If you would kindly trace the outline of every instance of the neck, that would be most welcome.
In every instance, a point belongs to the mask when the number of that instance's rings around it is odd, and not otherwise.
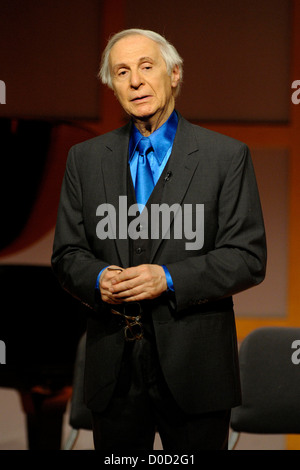
[[[149,136],[151,134],[164,124],[169,118],[172,113],[174,109],[174,105],[173,107],[166,112],[167,111],[151,116],[147,116],[147,118],[141,119],[133,118],[133,121],[135,125],[142,135],[145,137]]]

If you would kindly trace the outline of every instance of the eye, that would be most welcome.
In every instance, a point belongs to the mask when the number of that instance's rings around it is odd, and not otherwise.
[[[128,71],[125,69],[119,69],[117,73],[118,78],[123,78],[127,75]]]
[[[153,67],[153,65],[149,63],[146,63],[142,64],[142,70],[147,71],[152,69]]]

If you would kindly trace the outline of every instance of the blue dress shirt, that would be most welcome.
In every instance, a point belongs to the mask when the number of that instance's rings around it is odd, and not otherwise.
[[[164,169],[167,162],[170,156],[177,128],[178,120],[177,114],[174,110],[173,112],[167,121],[159,128],[148,137],[152,145],[153,151],[149,152],[147,156],[151,167],[154,184],[155,185]],[[143,136],[135,126],[133,127],[129,144],[129,162],[132,179],[134,186],[135,186],[138,158],[139,154],[137,150],[138,143]]]
[[[147,155],[152,173],[154,184],[155,185],[159,179],[166,165],[171,153],[178,123],[178,117],[176,111],[174,110],[166,122],[149,136],[152,145],[153,151],[151,150]],[[137,165],[139,154],[137,147],[140,140],[143,136],[135,126],[132,126],[132,130],[129,145],[129,162],[132,180],[135,188]],[[163,265],[166,277],[168,288],[169,290],[174,291],[173,282],[170,274],[167,268]],[[99,281],[101,274],[105,268],[100,271],[100,272],[97,278],[96,287],[98,290],[99,286]]]

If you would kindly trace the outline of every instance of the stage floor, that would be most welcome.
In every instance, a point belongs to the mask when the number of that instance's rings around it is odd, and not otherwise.
[[[26,420],[22,408],[18,393],[13,389],[0,388],[0,450],[26,450],[27,446],[26,437]],[[259,435],[243,434],[238,443],[236,450],[285,450],[285,436],[279,435],[272,436],[268,435]],[[93,446],[92,433],[89,431],[81,430],[75,445],[74,450],[92,450]],[[68,423],[69,417],[69,412],[67,408],[64,418],[62,437],[62,448],[65,443],[71,429]],[[158,451],[162,449],[159,436],[156,437],[154,449]]]

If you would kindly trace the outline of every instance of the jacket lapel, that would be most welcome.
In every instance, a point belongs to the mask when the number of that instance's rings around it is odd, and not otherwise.
[[[162,197],[161,203],[167,204],[169,208],[174,204],[181,204],[187,191],[192,178],[197,167],[199,161],[198,144],[194,134],[192,125],[179,115],[179,120],[178,127],[174,142],[172,151],[168,165],[168,169],[171,174],[168,181],[165,182]],[[167,233],[167,229],[160,239],[153,240],[150,261],[152,263],[159,247]],[[172,211],[170,219],[170,226],[174,218],[174,214]]]
[[[106,158],[103,159],[103,167],[102,165],[103,178],[107,203],[112,205],[114,207],[115,211],[116,220],[111,222],[116,222],[117,230],[115,242],[122,266],[127,268],[129,265],[129,242],[127,233],[125,237],[119,237],[120,229],[119,222],[124,214],[124,208],[120,206],[120,196],[127,196],[127,182],[128,160],[128,149],[131,125],[130,123],[125,126],[111,133],[111,137],[106,146]],[[123,223],[121,229],[123,232],[127,231],[127,225],[125,228]]]

